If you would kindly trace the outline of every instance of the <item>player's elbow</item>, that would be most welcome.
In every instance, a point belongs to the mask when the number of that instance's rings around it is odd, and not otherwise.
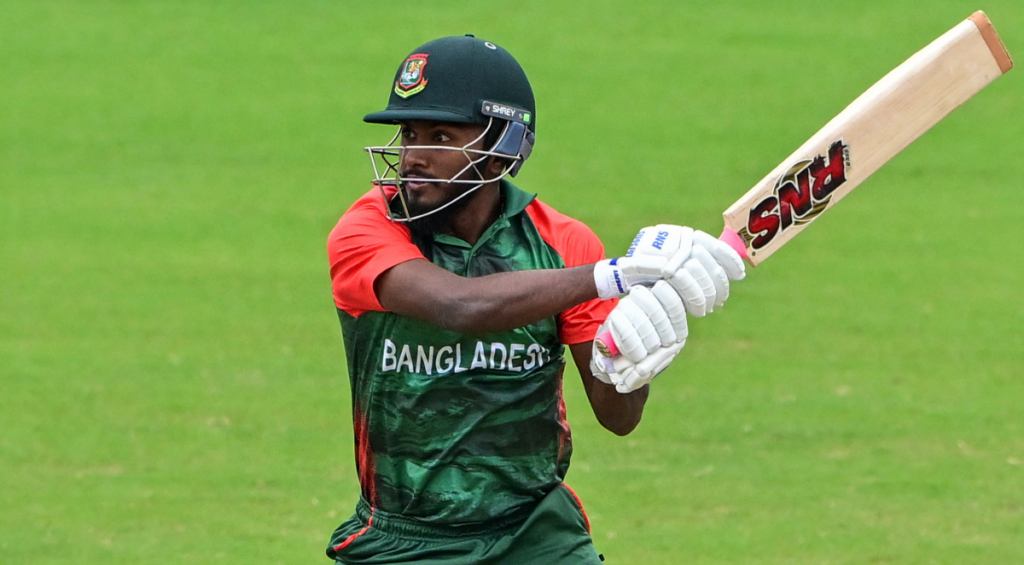
[[[631,433],[638,427],[641,418],[638,413],[635,417],[630,417],[624,418],[620,417],[616,418],[598,418],[599,422],[604,428],[618,436],[623,437]]]
[[[649,385],[645,385],[639,389],[626,394],[619,394],[611,386],[603,385],[598,388],[604,394],[591,394],[591,401],[597,420],[604,428],[618,436],[626,436],[636,429],[640,423],[649,393]]]

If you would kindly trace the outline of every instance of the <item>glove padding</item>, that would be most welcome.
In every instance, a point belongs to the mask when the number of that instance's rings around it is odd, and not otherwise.
[[[592,351],[591,368],[593,375],[603,382],[614,385],[619,393],[628,393],[643,387],[667,367],[684,346],[688,331],[684,304],[677,292],[665,281],[660,281],[651,288],[640,286],[633,287],[627,296],[623,298],[598,330],[598,336],[609,330],[620,350],[620,355],[610,358],[603,356],[595,346]]]
[[[730,280],[739,280],[745,277],[745,265],[739,255],[727,244],[702,231],[680,226],[662,224],[642,229],[627,254],[627,258],[653,263],[659,259],[667,258],[661,268],[661,278],[668,281],[676,290],[690,315],[701,317],[713,311],[714,307],[722,305],[729,296]]]
[[[600,298],[605,299],[626,294],[634,285],[650,285],[665,278],[665,267],[682,248],[688,256],[692,241],[693,229],[685,227],[668,225],[660,225],[642,228],[632,242],[625,256],[602,261],[595,265],[595,280]],[[677,270],[677,265],[669,273]]]

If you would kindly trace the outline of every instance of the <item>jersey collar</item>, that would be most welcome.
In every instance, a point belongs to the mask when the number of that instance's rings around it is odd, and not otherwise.
[[[504,204],[504,210],[503,214],[507,217],[511,217],[523,212],[530,203],[536,198],[536,194],[532,194],[519,189],[506,179],[500,180],[500,188],[503,196]]]
[[[509,181],[502,179],[500,185],[503,203],[503,209],[496,221],[487,227],[475,246],[453,236],[441,233],[433,233],[433,240],[439,243],[473,249],[477,249],[486,243],[497,233],[510,225],[509,219],[525,211],[526,207],[536,198],[536,194],[528,193],[516,187]]]

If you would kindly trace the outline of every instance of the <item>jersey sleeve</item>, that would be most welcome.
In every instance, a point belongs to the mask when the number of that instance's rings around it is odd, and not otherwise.
[[[327,247],[332,283],[333,296],[336,306],[352,316],[357,317],[368,311],[383,311],[374,291],[374,283],[378,276],[395,265],[410,260],[425,257],[412,241],[410,230],[406,226],[390,221],[386,216],[386,205],[383,197],[378,190],[371,190],[353,204],[341,218],[328,237]]]
[[[526,209],[543,238],[561,257],[567,268],[595,263],[605,258],[604,248],[599,238],[588,226],[581,222],[558,212],[535,198]],[[606,300],[594,299],[561,312],[558,317],[559,333],[562,343],[569,345],[591,341],[595,337],[597,330],[617,303],[617,299]]]

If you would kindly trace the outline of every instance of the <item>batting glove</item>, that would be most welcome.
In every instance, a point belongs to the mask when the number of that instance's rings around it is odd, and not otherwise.
[[[623,298],[598,330],[598,335],[610,332],[619,348],[620,355],[610,358],[600,353],[596,341],[591,358],[591,370],[595,377],[604,382],[615,386],[619,393],[628,393],[643,387],[667,367],[684,346],[688,331],[685,308],[680,297],[666,281],[660,281],[651,288],[636,286]]]
[[[688,256],[691,245],[692,229],[675,226],[654,226],[642,229],[633,240],[627,253],[624,257],[601,261],[595,265],[594,275],[599,295],[602,299],[606,299],[626,294],[634,285],[650,285],[665,278],[665,267],[682,248]]]
[[[665,257],[661,277],[669,282],[678,293],[690,315],[702,317],[724,303],[730,292],[730,280],[739,280],[745,277],[745,266],[741,258],[731,247],[706,233],[686,227],[663,224],[642,229],[626,257],[652,261]]]

